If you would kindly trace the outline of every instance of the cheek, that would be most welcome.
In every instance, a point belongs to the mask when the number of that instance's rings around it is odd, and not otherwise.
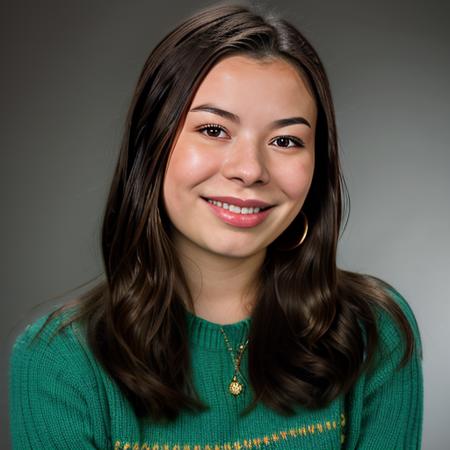
[[[211,155],[211,152],[207,152],[195,145],[179,141],[175,147],[169,160],[164,182],[164,190],[165,196],[175,196],[188,192],[181,188],[194,188],[194,187],[212,176],[216,169],[217,163]]]
[[[277,168],[277,180],[279,188],[283,191],[288,198],[294,201],[302,201],[305,199],[311,184],[314,171],[314,160],[313,156],[308,158],[302,158],[297,161],[291,161],[290,164],[285,164],[281,167]]]

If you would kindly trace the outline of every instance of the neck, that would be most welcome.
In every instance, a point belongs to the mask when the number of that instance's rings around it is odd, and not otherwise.
[[[185,244],[182,248],[178,248],[178,253],[194,305],[194,314],[206,320],[224,325],[237,322],[250,317],[255,300],[256,288],[260,271],[265,255],[265,250],[253,255],[243,258],[232,258],[208,252]]]

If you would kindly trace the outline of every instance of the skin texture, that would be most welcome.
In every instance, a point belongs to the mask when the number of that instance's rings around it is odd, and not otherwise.
[[[314,142],[317,113],[315,101],[297,69],[283,59],[257,60],[241,55],[223,58],[209,71],[197,91],[172,149],[165,176],[163,188],[164,203],[173,227],[172,237],[186,273],[197,315],[216,323],[232,323],[249,316],[252,300],[251,289],[265,256],[266,247],[284,231],[300,211],[310,187],[314,170]],[[243,199],[259,199],[274,206],[265,221],[253,227],[243,228],[228,224],[212,213],[210,206],[202,197],[231,196]],[[191,110],[205,103],[232,113],[239,117],[239,123],[211,112]],[[312,126],[300,123],[271,129],[270,125],[274,120],[301,116]],[[303,148],[287,136],[299,139],[305,144]],[[199,129],[213,123],[213,128]]]

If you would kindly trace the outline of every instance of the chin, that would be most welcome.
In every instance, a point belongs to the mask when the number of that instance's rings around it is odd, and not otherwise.
[[[246,258],[251,257],[265,250],[265,248],[250,246],[240,245],[242,246],[234,245],[233,247],[229,246],[225,247],[226,246],[220,247],[216,245],[208,248],[207,250],[219,256],[231,258]]]

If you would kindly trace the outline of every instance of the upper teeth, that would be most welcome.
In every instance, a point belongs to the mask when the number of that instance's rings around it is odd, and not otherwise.
[[[249,207],[240,207],[235,205],[209,199],[208,198],[208,202],[214,204],[214,205],[238,214],[251,214],[260,212],[261,208],[257,207],[253,208],[254,207],[247,208]]]

